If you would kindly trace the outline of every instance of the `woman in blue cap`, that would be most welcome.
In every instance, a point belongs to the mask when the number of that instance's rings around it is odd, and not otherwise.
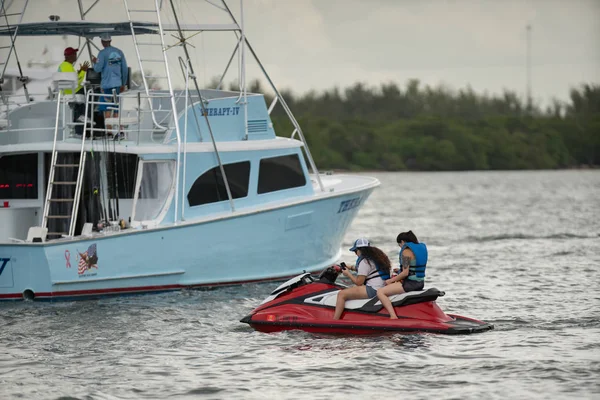
[[[346,300],[371,298],[377,296],[377,289],[384,287],[385,281],[390,278],[391,262],[385,253],[376,247],[370,245],[369,241],[364,238],[358,238],[349,250],[356,253],[358,258],[354,269],[358,272],[356,277],[347,269],[342,270],[342,273],[351,280],[356,286],[344,289],[338,292],[335,313],[333,318],[339,320],[344,310]]]
[[[377,290],[377,296],[385,308],[389,313],[392,320],[397,318],[394,308],[388,296],[413,291],[423,290],[424,286],[426,265],[428,258],[428,253],[426,245],[419,242],[416,236],[412,231],[400,233],[397,237],[397,242],[401,249],[399,253],[400,265],[401,269],[399,274],[392,278],[385,281],[386,286]]]

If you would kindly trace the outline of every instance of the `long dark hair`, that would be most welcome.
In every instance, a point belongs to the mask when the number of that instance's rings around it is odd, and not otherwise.
[[[401,232],[397,237],[397,243],[400,243],[401,241],[410,242],[417,244],[419,243],[419,242],[416,236],[412,231],[407,231],[409,232]]]
[[[391,270],[391,263],[387,255],[381,250],[376,247],[370,246],[368,247],[360,247],[359,249],[361,252],[361,256],[372,260],[382,269],[389,274]]]

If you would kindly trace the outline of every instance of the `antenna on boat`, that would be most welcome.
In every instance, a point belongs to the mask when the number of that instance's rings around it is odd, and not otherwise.
[[[240,99],[244,110],[244,127],[245,131],[244,140],[248,140],[248,128],[247,105],[247,93],[246,76],[245,65],[246,67],[245,58],[245,38],[244,21],[243,0],[240,0],[240,18],[241,22],[240,26],[241,30],[241,36],[240,40],[241,44],[239,55],[240,61],[239,71],[240,79],[239,77],[240,85],[240,95],[237,102],[240,102]]]

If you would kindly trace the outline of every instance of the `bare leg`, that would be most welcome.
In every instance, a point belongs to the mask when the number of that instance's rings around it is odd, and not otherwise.
[[[401,294],[405,292],[401,282],[397,282],[390,285],[384,287],[377,290],[377,296],[380,301],[385,309],[387,310],[390,315],[390,319],[398,319],[393,306],[388,296],[396,294]]]
[[[346,300],[357,299],[364,299],[368,298],[367,292],[364,285],[362,286],[357,286],[341,290],[337,296],[335,313],[333,319],[337,320],[341,319],[341,316],[344,310]]]

